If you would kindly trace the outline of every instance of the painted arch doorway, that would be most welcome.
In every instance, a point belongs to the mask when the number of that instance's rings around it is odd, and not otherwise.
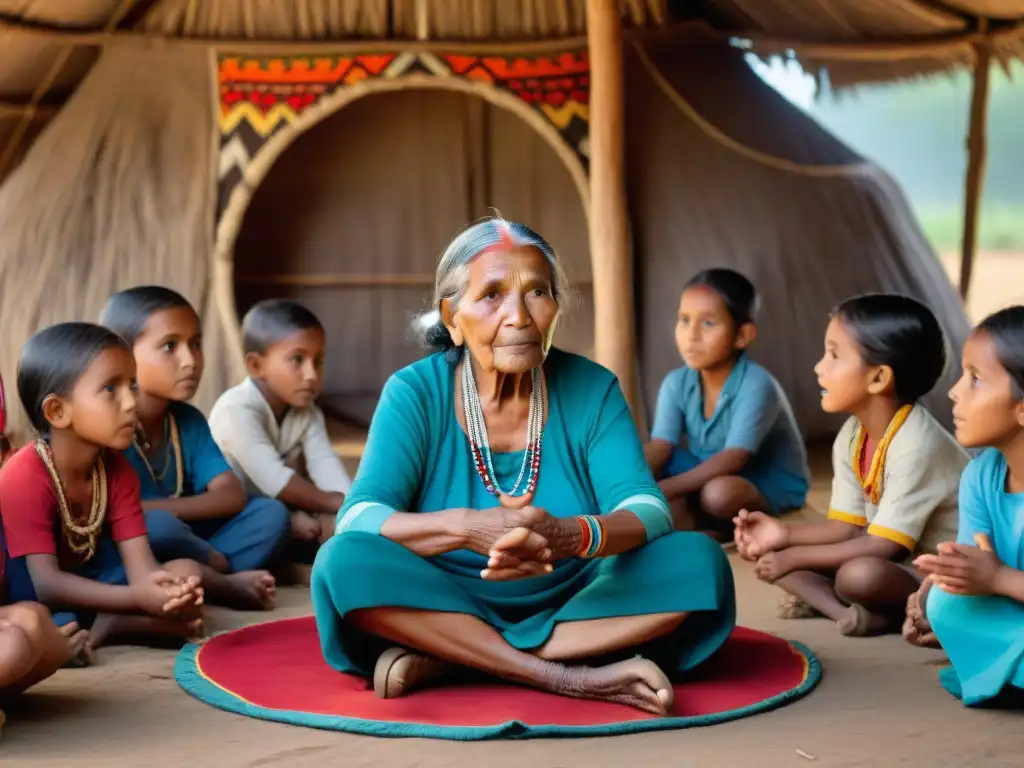
[[[361,426],[368,424],[384,383],[392,373],[423,354],[409,327],[413,315],[429,306],[436,261],[449,239],[465,224],[496,209],[508,218],[525,221],[549,239],[561,256],[579,299],[559,326],[558,346],[589,356],[593,346],[593,320],[586,216],[577,188],[565,165],[545,139],[516,115],[468,93],[443,90],[403,90],[365,96],[328,117],[298,137],[278,159],[257,188],[246,211],[234,249],[235,297],[240,317],[256,301],[271,297],[295,298],[317,313],[327,329],[328,348],[322,404],[330,417]]]

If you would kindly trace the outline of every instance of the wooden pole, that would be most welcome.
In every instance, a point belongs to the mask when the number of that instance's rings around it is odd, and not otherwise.
[[[968,162],[965,185],[965,204],[960,276],[960,293],[965,303],[969,292],[978,239],[978,224],[987,155],[987,120],[992,48],[988,40],[975,45],[976,57],[973,82],[969,129],[967,140]],[[981,30],[987,32],[987,20],[982,19]]]
[[[595,356],[598,362],[616,374],[639,428],[643,432],[643,415],[639,406],[636,366],[636,329],[632,255],[630,247],[624,168],[624,105],[621,20],[618,0],[587,0],[587,16],[590,69],[590,127],[589,144],[591,209],[589,219],[589,233],[592,269],[595,323]]]

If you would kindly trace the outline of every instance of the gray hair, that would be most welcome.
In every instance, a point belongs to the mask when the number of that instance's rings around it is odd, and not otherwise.
[[[552,294],[560,310],[570,294],[567,277],[553,248],[543,237],[526,225],[495,216],[482,219],[466,227],[449,243],[441,257],[437,268],[432,309],[418,316],[413,322],[413,327],[418,331],[425,346],[433,351],[444,351],[448,361],[453,364],[461,360],[462,348],[456,345],[442,319],[440,309],[443,300],[449,299],[454,309],[462,298],[468,283],[469,265],[475,257],[485,250],[497,246],[506,245],[511,248],[536,248],[545,258],[551,273]]]

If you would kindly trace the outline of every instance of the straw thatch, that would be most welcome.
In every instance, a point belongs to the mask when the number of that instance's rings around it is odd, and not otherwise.
[[[212,135],[210,74],[206,56],[164,48],[149,50],[115,50],[107,52],[84,80],[60,116],[33,146],[25,163],[0,189],[0,304],[3,320],[0,341],[0,368],[14,402],[14,373],[21,344],[32,332],[45,325],[69,319],[96,319],[106,298],[114,291],[133,285],[157,282],[177,289],[202,308],[205,302],[212,234]],[[207,352],[215,361],[223,349],[216,325],[205,328]],[[205,378],[200,400],[207,402],[224,386],[215,375]],[[12,429],[24,439],[26,422],[20,408],[9,402]]]
[[[586,33],[586,0],[0,0],[0,371],[13,390],[15,361],[22,342],[38,327],[66,318],[94,318],[110,292],[132,284],[155,282],[178,288],[205,311],[211,302],[214,112],[209,56],[221,41],[274,48],[297,40],[299,47],[336,40],[530,40],[577,37]],[[721,38],[741,38],[760,56],[794,53],[812,71],[826,72],[834,87],[915,76],[973,65],[980,46],[990,47],[996,60],[1024,56],[1024,0],[622,0],[618,1],[626,26],[636,28],[671,26],[677,20],[699,18]],[[209,368],[196,404],[206,407],[231,378],[233,348],[215,311],[204,312]],[[26,425],[19,408],[13,407],[10,421],[16,430]]]

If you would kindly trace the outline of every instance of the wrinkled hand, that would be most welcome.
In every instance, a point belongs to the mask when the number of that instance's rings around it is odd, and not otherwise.
[[[953,594],[970,595],[990,595],[994,593],[997,580],[1003,566],[997,555],[993,552],[987,536],[980,534],[975,538],[978,547],[950,542],[944,542],[938,546],[938,553],[934,555],[921,555],[913,562],[921,571],[928,575],[929,581],[945,591]]]
[[[784,549],[789,545],[789,529],[785,524],[759,511],[741,510],[733,520],[735,526],[734,537],[738,553],[746,560],[755,561],[769,553]]]
[[[771,583],[786,575],[795,569],[792,563],[792,559],[786,551],[779,552],[768,552],[757,559],[755,567],[755,572],[759,580]]]
[[[199,614],[199,608],[205,599],[198,575],[183,579],[164,570],[156,570],[149,574],[146,579],[133,588],[141,609],[150,615],[190,616]]]
[[[550,550],[549,561],[574,557],[578,551],[580,540],[580,532],[578,524],[573,519],[552,517],[544,508],[528,506],[521,509],[512,509],[501,507],[485,510],[466,510],[464,514],[463,535],[468,549],[478,553],[490,556],[496,542],[507,534],[518,528],[524,528],[537,534],[545,540],[545,547]]]

